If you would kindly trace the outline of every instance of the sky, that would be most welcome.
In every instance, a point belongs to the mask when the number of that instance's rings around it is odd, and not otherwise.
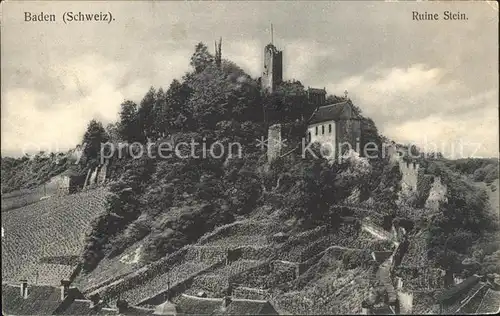
[[[117,120],[120,105],[125,98],[139,102],[151,86],[167,88],[173,79],[180,78],[189,68],[189,59],[197,42],[205,42],[213,53],[214,41],[222,36],[222,57],[233,61],[255,78],[260,77],[263,67],[263,49],[270,41],[270,23],[274,25],[274,44],[284,52],[284,80],[300,80],[305,87],[325,88],[329,94],[343,95],[345,90],[364,115],[373,119],[382,134],[400,143],[414,143],[425,149],[435,148],[448,157],[499,157],[498,102],[499,98],[498,59],[498,4],[491,2],[445,2],[319,1],[271,2],[259,1],[237,2],[177,2],[163,1],[121,2],[73,1],[51,2],[36,1],[22,2],[9,1],[1,3],[1,155],[19,156],[27,152],[68,150],[79,143],[89,121],[94,118],[106,124]],[[63,12],[86,13],[112,12],[112,23],[92,22],[76,22],[65,24],[62,20]],[[24,22],[24,12],[56,14],[56,22]],[[437,21],[414,21],[413,12],[439,13],[441,19]],[[443,21],[443,11],[466,13],[467,20]]]

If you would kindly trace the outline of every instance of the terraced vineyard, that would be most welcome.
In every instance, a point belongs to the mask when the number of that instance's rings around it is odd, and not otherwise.
[[[360,313],[361,302],[366,296],[367,290],[369,287],[369,272],[361,268],[350,270],[334,269],[329,273],[318,279],[299,291],[292,291],[276,296],[272,301],[278,309],[284,313],[301,314],[345,314]],[[332,261],[333,267],[338,264]]]
[[[169,285],[172,286],[187,279],[191,275],[207,268],[211,265],[205,262],[186,262],[181,264],[177,265],[167,272],[156,277],[138,286],[135,286],[129,290],[120,294],[121,298],[126,300],[132,304],[138,304],[143,300],[154,295],[163,290],[167,289]],[[115,298],[111,297],[111,301]]]
[[[210,297],[222,297],[226,295],[226,291],[229,286],[229,278],[234,275],[264,263],[262,261],[252,260],[237,260],[229,265],[221,267],[210,272],[196,276],[192,284],[188,290],[187,288],[186,294],[196,295],[199,291],[203,291]]]
[[[86,234],[90,228],[91,220],[105,211],[105,200],[106,190],[102,188],[77,194],[59,197],[55,197],[7,212],[2,213],[2,225],[5,234],[2,238],[2,279],[16,282],[21,278],[29,277],[36,273],[36,266],[41,257],[74,255],[79,256],[83,248]]]

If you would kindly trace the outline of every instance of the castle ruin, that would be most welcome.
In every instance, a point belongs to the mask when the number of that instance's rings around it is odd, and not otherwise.
[[[418,188],[419,168],[419,164],[412,162],[406,162],[399,159],[399,168],[402,175],[402,179],[401,182],[402,186],[402,190],[408,191],[412,191],[416,192]]]
[[[269,163],[281,156],[281,147],[282,143],[281,134],[281,124],[276,124],[271,126],[270,126],[268,130],[267,151],[268,161]]]
[[[104,184],[107,178],[109,160],[106,160],[105,163],[101,164],[93,169],[91,168],[88,170],[83,187],[83,189],[86,189],[95,185],[100,185]]]

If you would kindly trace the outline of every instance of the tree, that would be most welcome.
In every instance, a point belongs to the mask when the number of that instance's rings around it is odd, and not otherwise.
[[[139,123],[138,116],[137,104],[132,101],[127,100],[121,104],[120,119],[118,126],[118,131],[121,138],[125,141],[132,142],[141,141],[144,139],[140,127]]]
[[[85,159],[80,160],[82,164],[93,167],[94,165],[99,163],[101,156],[101,146],[109,140],[109,137],[104,128],[101,122],[99,122],[93,119],[89,123],[86,131],[83,137],[82,142],[84,146],[83,153],[83,158]]]
[[[195,53],[192,55],[191,59],[190,64],[194,69],[196,73],[199,73],[203,71],[208,65],[213,63],[214,59],[214,56],[209,53],[206,45],[200,42],[196,45],[195,49]]]
[[[190,128],[192,124],[190,111],[187,107],[187,103],[192,91],[186,83],[182,83],[175,79],[170,84],[169,88],[165,94],[165,100],[164,104],[160,104],[159,108],[161,112],[158,116],[157,126],[159,130],[163,132],[167,131],[182,130],[186,130]],[[158,99],[160,103],[162,101]]]
[[[154,88],[152,86],[144,97],[140,103],[140,106],[137,113],[138,123],[140,130],[144,136],[145,139],[155,136],[155,126],[154,128],[155,116],[154,109],[157,102],[156,98],[157,94]]]
[[[169,104],[167,104],[166,95],[163,89],[161,87],[157,92],[155,98],[155,102],[152,111],[152,123],[151,134],[157,137],[162,136],[167,130],[168,125],[167,122],[167,117],[169,108]]]
[[[119,142],[120,141],[120,137],[117,123],[110,123],[105,128],[109,138],[109,141],[115,144]]]

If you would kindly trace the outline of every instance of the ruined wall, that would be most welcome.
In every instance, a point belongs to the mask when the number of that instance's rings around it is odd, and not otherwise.
[[[70,185],[70,177],[65,175],[59,175],[53,177],[45,184],[49,187],[55,187],[55,194],[58,195],[64,195],[69,193]]]
[[[103,185],[105,182],[107,178],[109,161],[107,161],[103,164],[101,164],[93,169],[89,169],[83,186],[84,189],[95,186],[96,185]]]
[[[92,171],[89,181],[89,185],[92,185],[96,183],[97,174],[98,170],[98,168],[96,168]]]
[[[96,180],[97,184],[104,184],[104,181],[105,183],[107,177],[107,173],[108,161],[105,162],[105,163],[98,167],[98,173],[97,178]]]
[[[397,293],[400,306],[399,306],[401,315],[402,314],[410,314],[412,313],[413,301],[413,293],[398,291],[398,293]]]
[[[402,190],[411,191],[416,192],[418,187],[417,186],[419,174],[419,164],[410,162],[406,162],[401,160],[400,159],[399,164],[400,171],[402,175],[401,186],[402,184]]]
[[[446,202],[447,200],[446,195],[447,191],[447,187],[442,182],[440,177],[435,177],[430,190],[428,199],[427,199],[425,203],[425,207],[428,208],[435,210],[439,210],[439,208],[440,204]]]
[[[281,134],[281,124],[276,124],[271,126],[270,126],[268,130],[268,146],[267,150],[268,162],[271,162],[277,158],[281,155],[281,147],[282,143]]]

